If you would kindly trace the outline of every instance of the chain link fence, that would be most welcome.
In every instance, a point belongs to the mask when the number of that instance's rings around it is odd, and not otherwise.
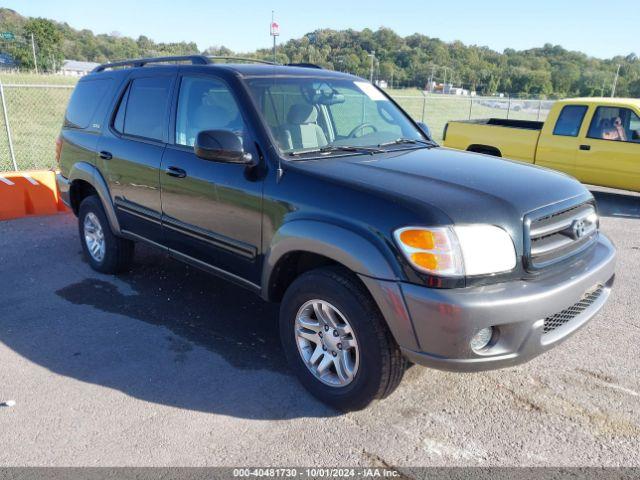
[[[2,105],[2,113],[0,117],[0,171],[39,169],[55,168],[55,140],[61,127],[65,109],[74,86],[70,84],[0,83],[0,98]],[[460,96],[433,94],[403,95],[401,91],[393,91],[391,97],[416,120],[427,123],[436,141],[442,141],[443,128],[448,121],[487,118],[504,118],[544,121],[554,101],[542,100]]]
[[[420,96],[391,95],[393,99],[416,120],[424,122],[428,125],[434,138],[441,142],[445,125],[448,121],[457,120],[468,120],[488,118],[500,118],[522,120],[544,121],[548,115],[554,100],[523,99],[492,97],[464,96],[458,96],[438,94],[424,94]]]
[[[0,83],[0,101],[2,105],[2,114],[0,120],[0,171],[14,170],[47,169],[55,166],[55,140],[60,130],[66,106],[73,89],[73,85],[51,85]]]

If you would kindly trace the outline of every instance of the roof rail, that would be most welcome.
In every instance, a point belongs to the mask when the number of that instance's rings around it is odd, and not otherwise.
[[[92,70],[93,73],[101,72],[107,69],[122,67],[142,67],[148,64],[155,63],[189,61],[194,65],[204,65],[213,63],[216,60],[228,60],[266,64],[273,65],[278,65],[276,63],[264,60],[243,57],[223,56],[188,55],[184,56],[173,56],[146,58],[137,59],[101,64]]]
[[[280,65],[277,63],[265,60],[258,59],[245,57],[225,56],[207,56],[206,58],[210,60],[227,60],[247,62],[258,63],[262,64],[275,65]]]
[[[191,61],[192,64],[197,65],[205,65],[210,63],[206,56],[198,55],[191,55],[187,56],[172,56],[148,58],[136,59],[110,63],[101,64],[92,70],[93,73],[101,72],[109,68],[122,67],[142,67],[150,63],[174,62],[183,61]]]
[[[318,69],[322,69],[324,68],[316,64],[304,62],[300,63],[289,63],[285,65],[288,66],[293,67],[310,68]]]

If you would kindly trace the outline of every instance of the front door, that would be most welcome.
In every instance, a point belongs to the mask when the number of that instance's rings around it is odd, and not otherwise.
[[[115,115],[100,141],[98,165],[109,186],[118,219],[122,230],[159,243],[162,241],[161,230],[161,211],[159,170],[167,139],[168,115],[175,71],[160,74],[156,71],[153,76],[134,74],[126,86],[115,111]]]
[[[616,106],[600,106],[596,110],[590,123],[586,136],[581,143],[584,147],[579,151],[576,161],[576,178],[586,183],[636,191],[640,191],[640,118],[632,109]]]
[[[574,175],[575,175],[575,160],[580,144],[579,135],[583,120],[588,109],[587,105],[566,105],[562,109],[554,125],[544,125],[536,150],[535,164]]]
[[[262,218],[262,181],[255,173],[255,167],[204,160],[195,156],[193,147],[197,133],[204,130],[230,130],[239,135],[247,152],[257,159],[258,155],[250,133],[246,127],[240,110],[231,90],[224,81],[213,76],[181,76],[175,114],[175,130],[173,142],[167,147],[163,156],[160,179],[162,195],[162,221],[164,240],[172,252],[186,260],[191,260],[251,283],[258,284],[261,264],[259,260]]]

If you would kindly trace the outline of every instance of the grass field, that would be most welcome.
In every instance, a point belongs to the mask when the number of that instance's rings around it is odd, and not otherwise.
[[[21,74],[0,73],[0,80],[3,84],[6,104],[16,160],[19,170],[54,167],[55,139],[59,131],[68,100],[72,92],[72,86],[77,82],[77,78],[49,75]],[[447,121],[493,117],[518,119],[537,120],[544,120],[552,102],[540,102],[536,100],[512,100],[509,107],[509,100],[490,97],[460,97],[444,95],[431,95],[425,96],[417,89],[387,90],[388,92],[415,120],[427,122],[435,139],[441,141],[444,127]],[[0,171],[12,170],[13,166],[11,161],[4,117],[0,114]]]

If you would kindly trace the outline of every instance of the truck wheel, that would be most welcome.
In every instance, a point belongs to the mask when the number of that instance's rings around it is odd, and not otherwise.
[[[89,263],[93,269],[102,273],[111,274],[117,273],[127,269],[131,265],[134,249],[134,242],[115,236],[111,230],[100,199],[93,195],[85,198],[80,204],[78,217],[79,221],[79,232],[83,251]]]
[[[406,366],[406,362],[372,298],[351,274],[341,269],[332,267],[313,270],[303,274],[292,283],[285,293],[280,312],[280,330],[281,340],[289,365],[305,388],[324,403],[341,410],[357,410],[366,407],[372,400],[386,397],[399,385]]]

